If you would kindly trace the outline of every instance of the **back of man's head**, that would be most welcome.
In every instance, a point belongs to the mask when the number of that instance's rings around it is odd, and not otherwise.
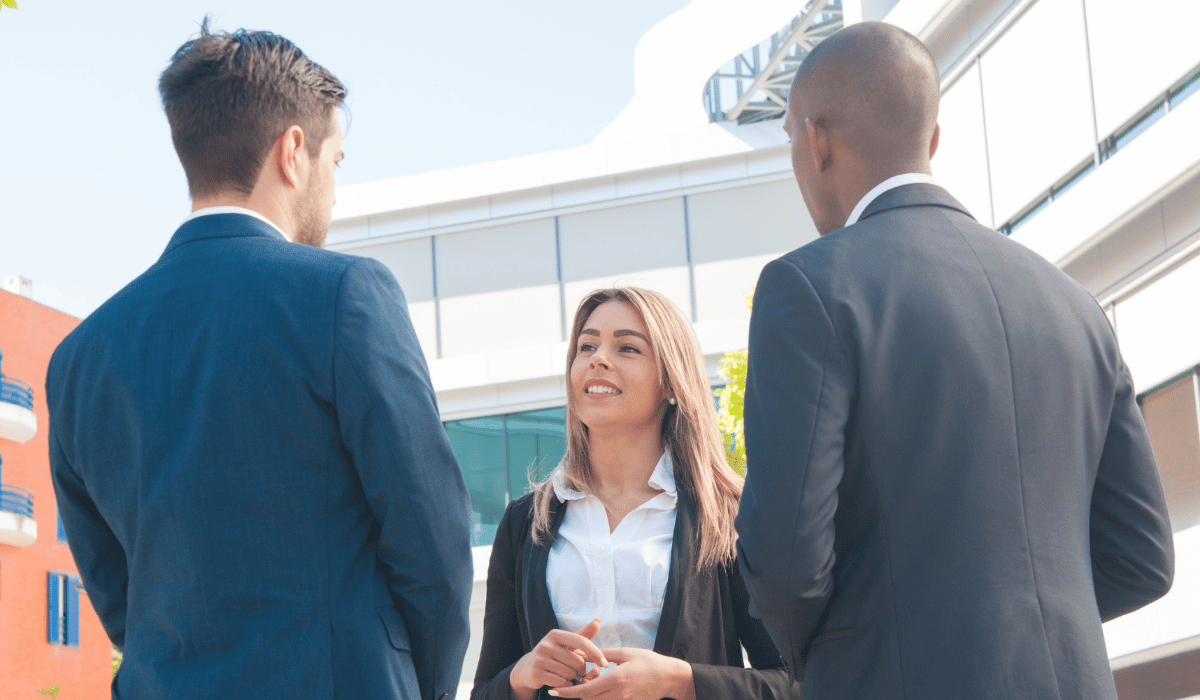
[[[245,197],[252,193],[266,156],[274,141],[294,124],[305,132],[308,155],[316,159],[322,143],[337,125],[333,110],[344,102],[347,88],[325,68],[307,58],[297,46],[284,37],[265,31],[210,32],[206,18],[199,36],[186,42],[176,52],[159,79],[159,89],[172,134],[173,143],[185,171],[193,199],[231,192]]]
[[[938,69],[930,53],[917,37],[893,25],[880,22],[863,22],[846,27],[819,44],[803,61],[793,84],[792,94],[800,97],[806,113],[802,115],[841,135],[846,143],[866,162],[881,169],[911,169],[921,162],[928,163],[930,143],[937,122],[940,93]]]

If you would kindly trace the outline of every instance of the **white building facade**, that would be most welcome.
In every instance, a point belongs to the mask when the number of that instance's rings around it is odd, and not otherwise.
[[[1043,255],[1085,286],[1109,314],[1134,377],[1159,461],[1176,535],[1177,583],[1165,599],[1105,626],[1121,699],[1200,697],[1200,328],[1192,314],[1200,293],[1200,98],[1200,44],[1191,35],[1200,23],[1200,2],[1164,0],[1149,6],[1106,0],[696,0],[646,34],[635,55],[637,95],[622,115],[589,146],[342,188],[327,244],[333,250],[378,258],[397,274],[428,360],[442,413],[471,492],[477,557],[472,648],[464,669],[464,690],[469,688],[479,641],[488,548],[506,503],[526,492],[529,475],[544,475],[563,455],[566,337],[576,303],[592,288],[634,284],[662,291],[692,319],[716,386],[716,363],[725,352],[746,347],[747,297],[764,263],[817,237],[792,177],[788,144],[769,92],[812,44],[844,22],[883,18],[918,35],[932,50],[943,75],[942,138],[933,173],[980,220]]]

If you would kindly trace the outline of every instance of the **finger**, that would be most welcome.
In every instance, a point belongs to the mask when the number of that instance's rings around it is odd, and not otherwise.
[[[549,686],[553,687],[570,686],[578,676],[575,670],[552,659],[541,659],[542,663],[535,665],[532,675],[534,682],[538,682],[540,686]]]
[[[608,662],[605,656],[592,641],[577,634],[568,632],[564,630],[552,630],[547,636],[560,645],[569,649],[576,649],[584,653],[584,660],[606,666]]]
[[[586,671],[586,662],[581,656],[579,652],[557,646],[550,646],[546,654],[538,655],[548,662],[551,661],[559,665],[570,669],[570,674],[565,677],[570,679],[582,676]]]
[[[565,664],[558,659],[542,658],[541,663],[534,665],[534,670],[541,666],[541,670],[563,678],[563,680],[569,683],[577,678],[582,676],[583,672],[587,670],[587,666],[581,662],[577,669],[574,664]],[[541,683],[545,686],[557,686],[561,683]],[[570,655],[578,660],[574,653]]]
[[[578,685],[551,689],[550,694],[556,697],[575,698],[597,698],[613,690],[620,679],[611,673]]]
[[[536,649],[537,655],[549,658],[553,658],[562,663],[578,670],[577,676],[585,673],[587,660],[585,651],[576,648],[578,642],[587,642],[582,637],[559,630],[553,630],[545,636]]]
[[[633,654],[624,648],[608,648],[603,651],[607,660],[619,664],[625,663],[633,659]]]
[[[601,626],[601,621],[597,618],[595,618],[577,633],[584,638],[590,640],[594,638]]]

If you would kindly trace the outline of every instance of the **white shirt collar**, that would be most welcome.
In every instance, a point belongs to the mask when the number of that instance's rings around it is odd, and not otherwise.
[[[668,452],[664,451],[648,480],[648,485],[665,492],[659,496],[666,496],[673,503],[677,497],[677,489],[673,471],[673,464]],[[564,502],[586,498],[587,494],[571,488],[571,482],[565,473],[561,469],[556,471],[550,480],[557,498]]]
[[[214,206],[199,209],[191,213],[184,221],[184,223],[203,216],[218,214],[240,214],[253,217],[268,224],[282,235],[287,241],[291,242],[292,238],[277,225],[261,214],[253,210],[236,206]]]
[[[879,196],[889,190],[908,184],[925,184],[940,185],[937,180],[930,175],[922,173],[907,173],[888,178],[874,187],[861,199],[853,210],[844,226],[848,227],[857,222],[867,207]]]

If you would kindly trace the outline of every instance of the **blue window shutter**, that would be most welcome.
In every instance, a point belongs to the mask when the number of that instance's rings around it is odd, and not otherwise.
[[[65,598],[66,606],[65,614],[66,620],[66,646],[80,647],[79,632],[79,592],[78,587],[81,580],[75,576],[66,576],[67,589]]]
[[[62,642],[60,634],[60,612],[59,608],[60,580],[59,574],[52,572],[48,572],[48,641],[52,644],[58,644]]]

